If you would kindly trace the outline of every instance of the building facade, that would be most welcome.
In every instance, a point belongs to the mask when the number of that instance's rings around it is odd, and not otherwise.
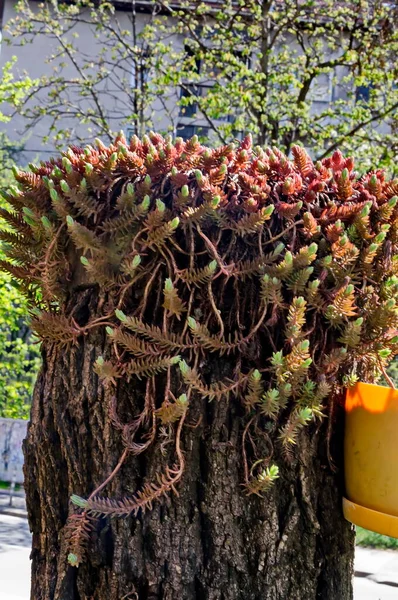
[[[199,97],[205,96],[212,85],[212,81],[200,78],[200,61],[196,63],[195,83],[186,82],[183,86],[170,87],[166,90],[158,89],[158,94],[141,93],[150,76],[145,70],[145,43],[142,39],[138,63],[131,55],[119,52],[116,57],[110,43],[89,24],[87,19],[81,19],[65,36],[76,52],[71,59],[66,51],[62,57],[59,53],[59,40],[50,35],[25,35],[29,42],[21,45],[21,39],[10,37],[10,43],[2,42],[0,60],[2,66],[15,56],[17,60],[13,70],[22,77],[25,72],[32,79],[54,75],[56,68],[67,83],[66,88],[49,103],[47,89],[43,88],[25,108],[25,117],[15,113],[8,123],[0,125],[11,142],[20,143],[23,148],[19,161],[22,165],[35,160],[39,155],[42,159],[54,153],[54,141],[49,134],[53,128],[66,132],[65,144],[71,141],[89,140],[96,136],[105,137],[94,119],[78,119],[77,114],[98,114],[99,110],[103,112],[112,131],[124,129],[128,136],[137,133],[141,135],[148,128],[188,138],[195,134],[210,138],[212,134],[209,122],[194,103],[179,106],[179,100],[185,101],[192,92]],[[310,96],[312,114],[316,115],[325,110],[331,102],[345,99],[347,91],[344,85],[344,67],[338,67],[335,72],[320,72],[312,88]],[[140,33],[150,21],[154,13],[155,2],[125,2],[121,0],[115,4],[117,9],[114,19],[117,30],[131,32],[133,28],[136,35]],[[96,77],[95,73],[85,70],[90,57],[102,56],[104,75],[95,86],[100,103],[90,94],[82,95],[76,81],[86,77]],[[0,0],[0,13],[3,29],[15,16],[15,3],[11,0]],[[171,40],[163,33],[173,51],[178,52],[184,48],[184,37],[174,33]],[[358,100],[366,100],[369,90],[365,85],[356,90]],[[233,114],[224,114],[218,122],[233,122],[235,118]],[[33,14],[40,10],[38,2],[29,1]],[[168,60],[167,56],[158,55],[158,64]],[[37,108],[42,102],[43,108],[39,116]],[[61,132],[58,142],[62,148],[63,140]],[[239,138],[243,132],[235,131],[235,137]],[[127,118],[132,112],[137,120]],[[141,122],[142,127],[137,129],[137,121]],[[167,17],[163,25],[167,31]],[[4,112],[12,110],[5,106]]]

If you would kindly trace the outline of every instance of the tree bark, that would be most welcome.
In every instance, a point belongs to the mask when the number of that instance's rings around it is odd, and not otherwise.
[[[78,344],[67,349],[43,343],[43,365],[36,384],[28,434],[25,444],[25,481],[29,519],[33,535],[31,600],[316,600],[350,600],[352,596],[354,534],[352,526],[344,520],[341,508],[341,475],[331,471],[326,454],[326,425],[305,428],[297,457],[286,463],[279,480],[264,498],[245,494],[241,453],[242,421],[239,405],[225,399],[206,403],[198,398],[191,406],[182,435],[182,447],[186,463],[184,475],[178,487],[178,494],[164,498],[148,512],[132,517],[99,521],[84,563],[77,569],[68,565],[64,524],[73,509],[68,499],[73,492],[86,498],[111,472],[123,451],[119,433],[112,426],[109,414],[111,391],[99,381],[93,370],[94,359],[107,352],[104,334],[93,328]],[[153,480],[166,467],[158,447],[139,457],[128,457],[117,476],[104,490],[103,495],[120,498],[134,493],[144,482]],[[82,325],[97,314],[98,295],[91,289],[74,293],[67,310]],[[130,414],[136,392],[133,385],[118,389],[117,400],[121,414]],[[219,379],[225,357],[201,366],[202,372],[212,372]],[[341,452],[338,446],[332,449],[338,468]],[[172,453],[171,445],[164,445],[164,453]],[[335,432],[333,439],[342,440],[341,432]]]

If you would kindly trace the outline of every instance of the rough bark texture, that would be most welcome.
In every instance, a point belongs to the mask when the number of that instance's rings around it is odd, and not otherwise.
[[[93,330],[69,350],[43,345],[43,366],[36,385],[28,435],[25,445],[25,478],[30,526],[33,532],[31,600],[251,600],[350,600],[354,541],[353,528],[343,519],[339,476],[331,473],[326,457],[325,427],[309,430],[301,440],[299,456],[286,466],[280,479],[266,498],[247,497],[242,487],[241,418],[225,408],[227,401],[194,404],[183,432],[182,445],[186,460],[186,471],[178,489],[179,495],[165,499],[150,512],[126,519],[100,520],[88,553],[87,561],[77,569],[67,565],[67,550],[63,529],[71,507],[68,499],[73,492],[86,497],[112,471],[124,447],[109,420],[110,394],[100,383],[93,370],[94,359],[106,351],[103,335]],[[129,458],[118,475],[105,491],[106,495],[119,497],[133,493],[141,484],[162,469],[158,453],[153,451],[141,457]],[[72,297],[73,316],[82,324],[97,313],[97,301],[94,291],[84,290]],[[118,393],[118,405],[129,410],[135,390],[126,388]],[[222,370],[222,363],[210,363],[213,370]],[[198,420],[203,409],[206,418]]]

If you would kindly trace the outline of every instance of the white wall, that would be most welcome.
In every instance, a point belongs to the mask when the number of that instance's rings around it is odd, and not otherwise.
[[[22,75],[25,71],[31,78],[52,74],[53,64],[46,63],[46,59],[55,49],[57,44],[44,35],[37,35],[32,42],[24,46],[19,46],[13,41],[12,45],[2,44],[0,56],[0,67],[14,55],[19,59],[14,70]],[[8,124],[0,123],[0,130],[4,131],[12,141],[24,143],[25,151],[20,158],[21,165],[39,158],[48,158],[56,153],[53,142],[43,143],[43,137],[47,135],[52,121],[51,115],[46,115],[26,134],[27,120],[17,115]],[[177,124],[206,126],[207,122],[200,114],[194,119],[179,116],[179,108],[175,105],[180,90],[172,90],[167,95],[164,104],[158,99],[148,109],[153,114],[153,129],[164,131],[171,125],[175,134]],[[122,115],[126,116],[128,109],[125,104],[130,102],[126,94],[116,93],[114,98],[102,96],[107,119],[113,130],[128,129],[128,123],[122,123]],[[341,82],[344,75],[344,67],[337,70],[336,76],[339,82],[333,86],[333,94],[326,81],[320,81],[320,90],[314,96],[311,111],[315,116],[326,109],[327,103],[322,99],[344,99],[347,95]],[[80,36],[76,39],[70,36],[71,41],[79,47],[79,52],[86,56],[92,56],[102,45],[88,25],[80,24],[75,31]],[[71,119],[66,116],[56,126],[64,128],[77,127],[76,133],[87,140],[92,140],[99,132],[89,133],[86,126],[78,124],[75,119]],[[124,63],[113,64],[111,76],[116,79],[125,77],[130,67],[127,58]],[[119,21],[121,30],[131,30],[129,12],[117,11],[115,18]],[[15,16],[13,0],[5,0],[4,23]],[[63,71],[63,75],[72,79],[75,75],[74,67],[69,64]],[[140,12],[137,16],[138,28],[143,27],[148,18],[146,14]],[[182,40],[176,37],[171,40],[176,49],[181,48]],[[381,132],[389,132],[386,124],[377,129]],[[38,2],[30,2],[32,9],[37,10]]]
[[[23,474],[22,470],[23,462],[22,443],[26,435],[28,422],[25,420],[0,418],[0,480],[5,481],[11,481],[15,471],[17,483],[23,483]]]
[[[21,76],[25,73],[33,79],[46,75],[52,75],[55,62],[49,63],[45,60],[56,50],[57,42],[44,35],[36,35],[31,43],[21,46],[15,42],[19,41],[11,39],[11,45],[2,42],[0,56],[0,68],[14,56],[18,58],[13,71]],[[55,151],[53,142],[44,143],[43,139],[48,133],[52,120],[51,115],[45,115],[30,131],[26,132],[27,120],[16,114],[9,123],[0,123],[0,130],[5,132],[12,141],[19,142],[23,139],[25,150],[20,161],[22,165],[35,160],[39,156],[44,159],[53,155]],[[125,103],[130,104],[130,100],[126,94],[118,92],[113,99],[104,94],[102,97],[108,122],[113,130],[127,129],[128,124],[122,124],[122,115],[126,116],[129,110]],[[73,31],[78,34],[78,39],[69,35],[69,40],[79,48],[79,53],[85,56],[92,56],[101,51],[101,41],[95,37],[95,32],[86,24],[79,24]],[[160,101],[155,101],[151,108],[154,122],[154,129],[165,130],[170,122],[163,105]],[[78,127],[77,135],[91,141],[99,132],[89,133],[86,125],[78,125],[75,119],[68,118],[66,114],[57,125],[58,128]],[[119,77],[123,78],[130,69],[129,60],[122,63],[114,64],[111,75],[115,78]],[[119,21],[121,29],[131,30],[131,25],[128,12],[117,11],[115,17]],[[15,17],[14,4],[13,0],[5,0],[5,8],[3,24]],[[76,70],[67,59],[59,59],[68,63],[62,72],[62,76],[71,79],[76,76]],[[179,118],[175,105],[176,98],[174,90],[172,96],[167,99],[167,109],[174,117]],[[137,18],[138,29],[143,26],[148,19],[148,15],[138,13]],[[10,114],[10,107],[5,106],[1,108],[5,114]],[[37,2],[31,2],[31,8],[37,11]],[[79,99],[80,104],[88,104],[89,100]],[[179,44],[179,39],[174,39],[173,43]],[[9,38],[5,30],[3,38]]]

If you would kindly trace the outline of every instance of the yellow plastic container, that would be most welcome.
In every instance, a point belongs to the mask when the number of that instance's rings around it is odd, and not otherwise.
[[[398,390],[365,383],[358,383],[346,393],[346,416],[344,450],[346,498],[343,499],[343,509],[345,518],[355,524],[367,529],[389,536],[398,538]]]

